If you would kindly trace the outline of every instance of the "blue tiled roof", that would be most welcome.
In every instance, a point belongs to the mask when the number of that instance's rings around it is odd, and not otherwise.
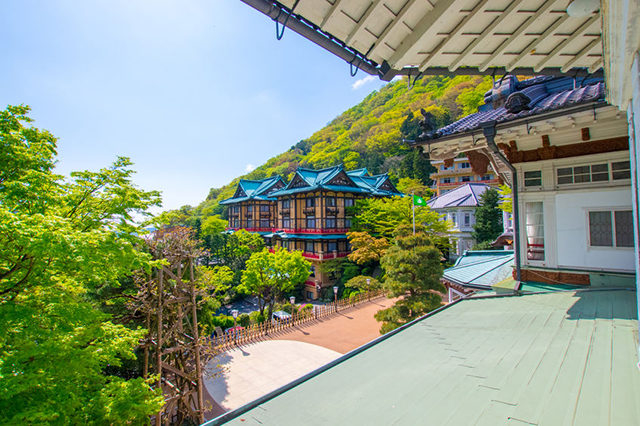
[[[490,188],[488,185],[479,183],[469,183],[431,199],[426,203],[433,209],[439,209],[457,207],[477,207],[479,204],[479,198],[486,190]]]
[[[496,250],[494,251],[468,251],[461,257],[457,261],[453,267],[444,270],[443,278],[454,283],[475,288],[489,288],[493,285],[512,276],[514,260],[514,252],[505,250],[503,251]]]
[[[569,77],[555,77],[545,76],[530,79],[519,82],[513,77],[513,92],[521,92],[531,100],[528,105],[529,109],[514,114],[507,111],[503,105],[495,108],[491,105],[492,96],[490,90],[485,96],[486,104],[480,107],[478,112],[467,116],[449,125],[442,127],[427,137],[421,137],[420,140],[436,139],[440,137],[477,130],[481,127],[481,123],[492,121],[500,123],[537,115],[552,111],[571,107],[576,105],[605,100],[605,87],[602,79],[590,79],[581,87],[574,88],[574,79]]]
[[[343,165],[317,170],[299,167],[296,171],[296,176],[302,179],[306,186],[299,186],[293,187],[296,177],[293,178],[286,188],[273,192],[272,196],[277,197],[297,193],[312,191],[318,189],[324,189],[341,192],[364,193],[374,195],[386,196],[401,195],[389,181],[392,190],[382,188],[389,179],[387,174],[369,176],[366,168],[357,169],[352,171],[344,171]],[[331,181],[343,170],[347,178],[354,185],[339,185],[331,184]]]
[[[231,204],[249,200],[275,200],[275,198],[271,197],[271,192],[274,186],[280,181],[284,186],[284,182],[280,176],[274,176],[261,180],[253,180],[241,179],[238,184],[234,197],[221,201],[220,204]],[[241,190],[245,195],[243,196],[237,196]]]
[[[269,234],[264,236],[268,238],[277,237],[283,239],[297,239],[320,240],[345,239],[347,239],[346,234],[292,234],[280,231]]]

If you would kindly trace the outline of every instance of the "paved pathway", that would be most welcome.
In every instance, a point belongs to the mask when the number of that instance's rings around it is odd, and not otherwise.
[[[280,334],[276,338],[280,340],[295,340],[315,344],[342,353],[346,353],[380,336],[381,323],[377,322],[374,317],[375,313],[382,309],[389,307],[395,303],[395,299],[381,298],[344,311],[326,318],[317,320],[294,328]]]
[[[207,417],[211,418],[225,411],[237,408],[315,369],[379,336],[380,325],[373,316],[379,310],[391,306],[395,301],[382,298],[343,311],[324,319],[313,321],[278,334],[267,340],[245,345],[229,351],[217,358],[218,367],[213,363],[208,367],[219,373],[217,377],[205,379],[206,390],[217,403],[210,400],[213,406]]]

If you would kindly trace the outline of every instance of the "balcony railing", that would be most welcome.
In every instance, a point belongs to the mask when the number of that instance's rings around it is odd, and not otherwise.
[[[458,182],[442,183],[438,183],[438,186],[444,188],[461,186],[468,183],[481,183],[489,185],[497,185],[501,182],[500,181],[499,179],[493,179],[489,180],[472,181],[466,182]]]
[[[322,253],[315,253],[303,252],[303,257],[318,260],[325,260],[346,257],[350,253],[346,252],[342,252]]]
[[[315,234],[343,234],[349,232],[349,228],[310,228],[312,229],[306,228],[282,228],[277,230],[289,233]]]

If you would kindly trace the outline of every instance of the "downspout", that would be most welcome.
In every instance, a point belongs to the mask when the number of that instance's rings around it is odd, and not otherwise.
[[[520,286],[521,276],[520,237],[519,239],[520,230],[519,221],[518,184],[517,173],[515,168],[504,156],[495,143],[496,127],[496,121],[488,121],[490,122],[481,123],[481,125],[489,150],[505,164],[510,169],[512,180],[512,205],[514,224],[513,228],[514,244],[514,253],[516,273],[516,279],[518,282],[518,287]]]

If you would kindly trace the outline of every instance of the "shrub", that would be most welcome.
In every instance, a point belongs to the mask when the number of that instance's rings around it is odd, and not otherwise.
[[[238,317],[237,322],[238,324],[244,327],[246,327],[250,325],[251,320],[249,315],[247,314],[242,314]]]
[[[251,323],[254,324],[260,324],[264,322],[265,320],[265,316],[258,311],[254,311],[249,314],[249,318]]]

